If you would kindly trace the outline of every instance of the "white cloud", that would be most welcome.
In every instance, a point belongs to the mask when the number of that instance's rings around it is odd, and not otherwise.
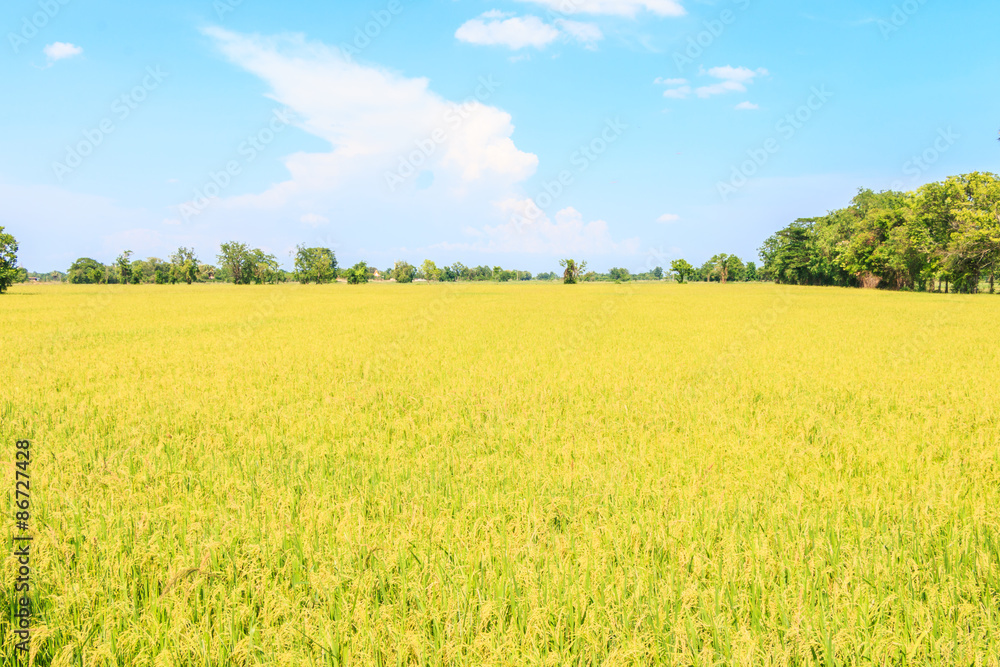
[[[534,16],[506,18],[497,17],[498,13],[494,11],[465,23],[456,31],[455,36],[458,40],[471,44],[493,46],[505,46],[514,50],[530,47],[541,49],[559,38],[560,34],[559,30]]]
[[[694,92],[700,99],[733,92],[746,92],[749,84],[753,83],[757,77],[769,75],[765,68],[754,70],[744,67],[722,66],[700,71],[699,75],[703,77],[707,76],[718,80],[718,82],[697,87],[693,89],[688,80],[683,78],[666,78],[658,77],[653,83],[659,85],[674,86],[664,91],[663,97],[673,99],[686,99]],[[747,102],[737,107],[741,110],[745,109],[758,108]]]
[[[77,56],[83,53],[83,48],[70,43],[56,42],[48,45],[43,48],[43,52],[48,58],[52,62]]]
[[[366,189],[379,188],[367,197],[384,199],[391,193],[386,180],[408,161],[420,161],[420,169],[434,171],[436,181],[451,195],[459,195],[470,184],[501,190],[530,176],[537,167],[537,156],[519,150],[510,137],[514,130],[510,115],[485,103],[499,84],[483,78],[476,89],[479,99],[471,98],[459,106],[430,91],[427,79],[405,77],[386,70],[349,61],[339,51],[317,43],[308,43],[300,34],[273,38],[241,35],[217,28],[204,30],[231,61],[263,79],[272,88],[269,97],[290,109],[298,128],[330,142],[333,150],[323,153],[296,153],[284,159],[291,178],[258,195],[244,195],[223,200],[220,205],[241,208],[275,208],[304,199],[312,209],[317,198],[327,200],[345,196],[360,202]]]
[[[329,224],[329,220],[327,217],[313,213],[304,214],[300,219],[300,221],[307,225],[315,228]]]
[[[665,90],[662,97],[674,99],[684,99],[690,95],[692,91],[691,86],[685,85],[678,88]]]
[[[755,110],[759,109],[759,105],[752,103],[748,101],[744,101],[735,106],[735,110]]]
[[[754,71],[744,67],[725,66],[708,69],[707,74],[713,78],[720,79],[719,83],[703,86],[696,89],[697,97],[706,98],[731,92],[747,92],[746,86],[752,83],[756,77],[768,75],[768,71],[762,67]]]
[[[594,24],[563,19],[557,19],[554,24],[548,24],[534,16],[518,17],[496,10],[491,10],[477,18],[466,22],[455,32],[455,37],[460,41],[472,44],[490,46],[504,46],[513,50],[519,50],[531,47],[541,50],[559,38],[572,39],[583,44],[589,48],[594,48],[595,44],[604,38],[602,31]]]
[[[751,82],[757,75],[766,76],[768,73],[767,69],[761,68],[754,70],[744,67],[722,66],[724,67],[716,67],[712,68],[707,71],[708,75],[719,79],[743,82]]]
[[[647,11],[658,16],[680,17],[687,13],[678,0],[520,0],[524,2],[532,2],[546,7],[554,11],[566,14],[595,14],[633,17],[641,11]]]
[[[676,222],[680,220],[680,216],[675,214],[664,214],[657,219],[657,222],[665,224]]]
[[[698,87],[695,92],[699,98],[706,98],[731,92],[747,92],[746,86],[740,82],[734,81],[724,81],[719,83]]]
[[[612,238],[607,221],[599,220],[584,222],[582,214],[573,207],[567,207],[557,212],[553,220],[538,207],[532,199],[520,199],[512,198],[498,203],[496,207],[508,217],[508,221],[498,225],[479,228],[466,228],[465,233],[477,239],[471,243],[439,244],[437,248],[452,250],[558,255],[571,253],[594,255],[623,254],[636,254],[640,249],[639,238],[632,238],[617,242]]]

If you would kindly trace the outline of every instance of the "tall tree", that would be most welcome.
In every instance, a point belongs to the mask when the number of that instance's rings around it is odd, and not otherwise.
[[[614,267],[609,270],[609,275],[610,279],[619,282],[627,282],[631,280],[631,275],[627,268]]]
[[[171,267],[171,276],[173,282],[185,282],[190,285],[196,280],[198,269],[198,260],[193,249],[189,248],[181,247],[170,257]]]
[[[420,277],[426,280],[431,281],[439,280],[440,276],[440,272],[435,263],[429,259],[425,259],[420,268],[418,273]]]
[[[126,250],[118,256],[115,262],[119,275],[122,284],[128,284],[132,283],[132,264],[131,262],[132,250]]]
[[[16,280],[18,276],[17,255],[19,247],[17,242],[13,235],[4,232],[4,227],[0,225],[0,293],[4,293]]]
[[[361,261],[345,271],[348,284],[354,285],[367,283],[369,279],[369,274],[367,262]]]
[[[250,261],[252,281],[257,284],[273,284],[278,282],[283,277],[277,259],[274,255],[266,253],[260,249],[253,249],[250,254]]]
[[[104,265],[97,261],[91,258],[80,258],[71,265],[68,275],[69,282],[73,284],[96,284],[106,282],[106,271]]]
[[[412,283],[417,273],[417,269],[407,262],[401,260],[396,262],[392,272],[392,278],[398,283]]]
[[[582,262],[578,263],[573,259],[564,259],[559,262],[560,266],[564,268],[564,272],[563,276],[564,284],[577,284],[580,279],[581,274],[586,270],[587,262]]]
[[[727,283],[730,273],[730,254],[722,253],[714,256],[710,259],[708,265],[711,275],[718,278],[719,282],[723,284]]]
[[[726,264],[728,281],[729,280],[740,282],[746,280],[746,276],[747,268],[742,259],[735,255],[729,255]]]
[[[955,220],[947,255],[947,267],[954,280],[956,290],[967,293],[977,292],[982,276],[992,276],[1000,259],[1000,179],[992,174],[973,173],[965,176],[949,178],[949,182],[955,185],[960,193],[953,205],[952,212]]]
[[[678,259],[671,262],[671,270],[677,277],[677,283],[685,283],[687,278],[693,274],[695,270],[693,266],[687,261],[683,259]]]
[[[221,244],[218,259],[220,263],[226,270],[234,283],[238,285],[249,284],[253,278],[254,265],[252,253],[247,245],[239,242],[229,242]]]
[[[312,282],[318,284],[329,283],[336,279],[337,271],[337,262],[334,252],[327,248],[307,248],[303,245],[298,245],[295,261],[295,272],[296,280],[305,284]]]

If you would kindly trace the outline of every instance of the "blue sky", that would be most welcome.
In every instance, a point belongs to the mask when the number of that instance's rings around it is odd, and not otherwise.
[[[1000,170],[997,26],[1000,8],[995,2],[760,0],[375,0],[360,2],[209,0],[145,3],[92,0],[7,0],[1,10],[0,77],[0,224],[20,240],[22,264],[33,270],[64,270],[80,255],[110,262],[125,248],[141,256],[166,256],[179,246],[193,246],[203,261],[214,262],[219,242],[237,239],[273,252],[287,266],[296,243],[333,247],[342,265],[364,260],[383,268],[398,259],[556,270],[559,257],[585,259],[598,271],[619,265],[639,271],[683,256],[696,264],[721,251],[752,259],[764,238],[793,220],[845,205],[859,187],[910,189],[953,173]]]

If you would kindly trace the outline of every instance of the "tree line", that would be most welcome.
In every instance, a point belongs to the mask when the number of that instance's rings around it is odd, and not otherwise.
[[[534,280],[553,281],[561,279],[557,272],[545,272],[535,275],[528,271],[484,265],[469,267],[460,262],[441,267],[427,258],[419,267],[401,260],[383,271],[362,261],[350,267],[340,267],[334,251],[328,248],[297,246],[294,258],[294,271],[283,271],[274,255],[240,242],[233,241],[221,244],[216,264],[203,263],[192,248],[181,247],[166,260],[158,258],[133,259],[133,251],[123,251],[112,264],[106,265],[90,257],[78,258],[65,273],[57,271],[41,274],[15,268],[8,284],[34,279],[40,282],[67,282],[73,284],[164,284],[226,282],[242,285],[293,282],[322,284],[342,280],[352,285],[381,279],[404,283],[417,281],[440,282],[473,281],[511,282]],[[612,268],[607,273],[585,272],[587,263],[565,260],[561,263],[569,267],[561,277],[568,283],[595,281],[664,280],[671,276],[660,267],[645,273],[632,274],[625,268]],[[13,246],[10,262],[16,268],[16,241]]]
[[[821,217],[800,219],[768,238],[760,250],[765,276],[779,283],[969,293],[984,291],[994,292],[996,276],[1000,267],[1000,179],[994,174],[977,172],[927,184],[912,192],[861,190],[848,206]]]
[[[671,262],[669,272],[660,267],[635,275],[625,268],[613,267],[606,274],[587,270],[587,263],[572,259],[561,260],[562,273],[546,272],[533,276],[530,272],[486,266],[467,267],[460,262],[441,267],[427,259],[419,267],[402,260],[382,271],[362,261],[350,267],[340,267],[333,249],[298,246],[294,255],[294,271],[283,271],[274,255],[235,241],[222,243],[214,265],[200,261],[193,249],[181,247],[167,259],[133,259],[132,251],[124,251],[110,266],[84,256],[73,263],[66,273],[33,274],[17,265],[18,242],[0,226],[0,293],[13,284],[31,279],[82,284],[167,284],[205,282],[229,282],[241,285],[289,282],[328,284],[339,279],[355,285],[378,279],[407,283],[418,281],[483,281],[506,282],[537,280],[577,282],[651,280],[738,282],[771,281],[784,284],[815,285],[969,293],[993,291],[1000,266],[1000,178],[993,174],[976,172],[925,185],[913,192],[860,190],[848,206],[821,217],[799,219],[768,238],[759,250],[762,267],[730,254],[716,254],[698,268],[682,258]]]

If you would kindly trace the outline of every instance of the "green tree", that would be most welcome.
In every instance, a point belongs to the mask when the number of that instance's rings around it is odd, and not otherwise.
[[[171,267],[171,281],[175,283],[184,282],[190,285],[196,280],[198,271],[198,260],[193,249],[181,247],[170,257]]]
[[[138,284],[151,281],[153,273],[148,260],[135,260],[131,262],[131,284]]]
[[[295,261],[295,277],[300,283],[307,284],[311,282],[318,284],[330,283],[336,279],[337,271],[337,262],[334,251],[327,248],[307,248],[303,245],[298,245]]]
[[[563,277],[564,284],[577,284],[580,279],[581,275],[586,269],[587,263],[585,262],[578,263],[573,259],[562,259],[559,263],[564,270]]]
[[[440,272],[435,263],[429,259],[425,259],[422,264],[419,271],[419,277],[429,281],[435,281],[440,279]]]
[[[80,258],[71,265],[68,275],[70,284],[93,284],[104,283],[106,280],[106,274],[104,265],[97,261],[91,258]]]
[[[255,284],[273,284],[278,282],[283,279],[284,275],[280,269],[277,259],[274,255],[266,253],[260,249],[253,249],[250,253],[250,261],[252,280]]]
[[[368,265],[363,260],[345,271],[346,277],[348,284],[354,285],[367,283],[369,279]]]
[[[0,226],[0,294],[6,292],[10,286],[14,283],[18,275],[17,254],[19,247],[17,242],[13,235],[4,232],[4,227]]]
[[[954,281],[956,291],[967,293],[978,292],[980,279],[984,276],[990,277],[992,291],[992,278],[1000,261],[1000,179],[993,174],[974,173],[959,177],[953,177],[947,180],[959,194],[952,202],[951,212],[954,220],[950,243],[946,250],[946,266]]]
[[[652,273],[653,277],[657,280],[662,280],[664,275],[664,271],[662,267],[658,266],[653,269]]]
[[[679,259],[671,261],[671,272],[676,275],[678,283],[685,283],[688,277],[692,276],[695,270],[693,266],[687,261],[683,259]]]
[[[480,281],[491,280],[493,276],[493,269],[487,266],[481,265],[468,270],[469,279],[475,281]]]
[[[133,282],[132,275],[132,264],[131,257],[133,253],[131,250],[126,250],[117,257],[115,264],[122,284],[129,284]]]
[[[765,269],[776,283],[805,285],[810,284],[824,284],[814,270],[816,251],[815,235],[813,231],[813,220],[800,220],[773,235],[766,240],[759,252],[764,264]]]
[[[147,261],[151,264],[153,272],[153,282],[159,285],[168,284],[172,284],[176,282],[176,278],[172,270],[172,266],[168,263],[158,258],[151,258]]]
[[[736,264],[732,261],[734,257],[725,253],[721,253],[714,256],[709,260],[705,267],[710,275],[718,280],[721,284],[726,284],[730,278],[733,269]],[[742,267],[742,262],[735,258],[739,263]]]
[[[391,276],[398,283],[412,283],[416,275],[417,271],[415,267],[405,261],[400,260],[395,263]]]
[[[229,242],[221,244],[218,259],[220,263],[225,269],[232,282],[238,285],[250,284],[253,278],[254,265],[252,253],[247,245],[239,242]]]
[[[728,279],[737,282],[742,282],[746,280],[746,276],[747,268],[743,261],[737,255],[729,255],[727,262],[727,271]]]
[[[627,282],[631,280],[630,272],[624,268],[614,267],[609,270],[609,277],[616,282]]]

